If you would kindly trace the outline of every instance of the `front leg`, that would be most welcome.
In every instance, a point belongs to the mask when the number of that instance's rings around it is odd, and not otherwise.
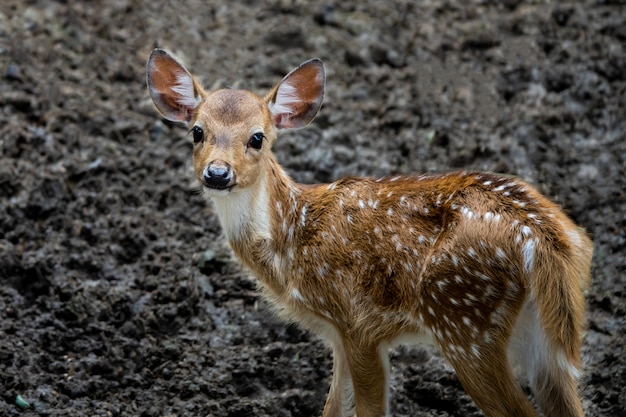
[[[388,346],[384,344],[363,345],[363,340],[345,345],[345,353],[352,380],[354,392],[354,401],[357,417],[379,417],[386,416],[388,412],[388,397],[389,367]]]
[[[335,341],[333,344],[333,372],[331,385],[324,409],[323,417],[354,417],[354,393],[350,371],[342,341]]]

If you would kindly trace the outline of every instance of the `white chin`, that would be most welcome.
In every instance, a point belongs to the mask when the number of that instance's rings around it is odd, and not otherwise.
[[[204,194],[209,197],[213,198],[217,198],[224,197],[228,195],[233,191],[234,191],[234,188],[218,189],[211,188],[203,186]]]

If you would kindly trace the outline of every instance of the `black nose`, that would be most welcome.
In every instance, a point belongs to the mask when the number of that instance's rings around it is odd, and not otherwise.
[[[226,165],[209,165],[204,171],[203,177],[204,185],[210,188],[217,189],[224,189],[228,187],[230,182],[232,178],[232,172],[230,166]]]

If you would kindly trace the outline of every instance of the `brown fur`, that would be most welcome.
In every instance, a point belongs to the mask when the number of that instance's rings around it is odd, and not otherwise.
[[[199,180],[204,183],[203,172],[211,164],[232,167],[232,187],[211,194],[233,252],[258,276],[264,296],[285,319],[296,321],[327,340],[334,352],[333,377],[323,416],[350,415],[354,410],[359,417],[385,415],[388,411],[388,346],[408,338],[429,338],[454,367],[464,387],[488,417],[537,416],[533,408],[514,378],[507,355],[513,337],[531,337],[535,352],[525,357],[538,401],[547,417],[581,417],[583,413],[577,391],[575,374],[580,367],[580,343],[585,309],[583,291],[588,285],[592,246],[590,240],[559,208],[522,180],[485,173],[462,172],[445,175],[388,177],[376,180],[368,178],[344,178],[332,184],[304,185],[294,183],[275,160],[270,149],[279,128],[304,126],[313,118],[323,97],[323,70],[319,61],[308,61],[282,80],[298,90],[298,101],[277,98],[278,84],[265,99],[245,91],[223,90],[208,94],[202,91],[203,103],[191,113],[170,110],[177,99],[171,91],[167,107],[157,105],[164,115],[194,114],[181,121],[204,128],[206,139],[194,147],[194,168]],[[251,149],[247,144],[251,133],[262,131],[267,139],[263,149]],[[161,96],[170,77],[154,87]],[[163,68],[172,69],[169,60]]]

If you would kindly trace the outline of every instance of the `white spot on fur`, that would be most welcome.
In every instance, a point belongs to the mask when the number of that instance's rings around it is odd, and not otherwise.
[[[536,243],[536,239],[528,239],[524,244],[522,250],[524,261],[524,268],[527,273],[531,272],[534,262],[534,255]]]
[[[472,219],[474,215],[474,212],[467,207],[462,207],[461,210],[462,214],[469,219]]]
[[[472,354],[477,358],[480,358],[480,353],[479,348],[476,344],[472,344],[471,347]]]
[[[326,274],[327,273],[327,269],[325,267],[321,267],[319,268],[318,269],[318,274],[320,277],[324,277]]]
[[[306,216],[308,208],[306,205],[304,205],[301,211],[301,216],[300,220],[301,226],[305,226],[306,222]]]
[[[394,234],[391,239],[391,241],[395,243],[396,247],[396,250],[399,251],[403,248],[403,246],[397,234]]]
[[[491,298],[495,293],[494,287],[491,285],[486,285],[483,291],[483,298],[486,299]]]
[[[479,272],[477,272],[477,275],[481,280],[486,281],[491,281],[491,278],[483,273]]]
[[[497,192],[503,191],[506,187],[506,185],[501,185],[497,187],[492,189],[492,191]]]
[[[297,288],[293,288],[291,291],[291,295],[293,299],[300,302],[304,301],[304,298],[300,292]]]
[[[581,241],[579,233],[577,231],[573,231],[569,230],[568,232],[567,230],[567,235],[569,236],[570,240],[574,246],[579,247],[581,246]]]

